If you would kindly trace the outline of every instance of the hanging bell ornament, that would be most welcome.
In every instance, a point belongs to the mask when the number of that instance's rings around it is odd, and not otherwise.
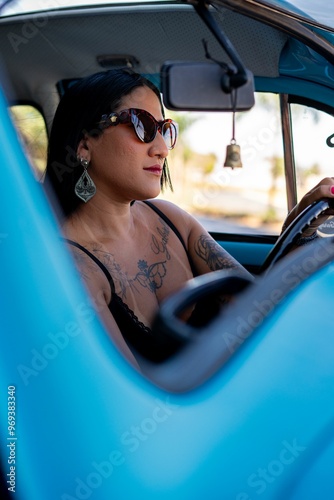
[[[242,167],[240,152],[240,146],[236,144],[235,135],[235,127],[236,113],[235,115],[237,91],[232,93],[233,104],[232,123],[232,138],[229,144],[226,149],[226,157],[224,167],[229,167],[233,169]]]
[[[231,143],[227,146],[226,151],[226,158],[224,163],[224,167],[229,167],[233,169],[236,168],[241,168],[242,166],[241,158],[240,153],[240,146],[234,142],[232,140]]]

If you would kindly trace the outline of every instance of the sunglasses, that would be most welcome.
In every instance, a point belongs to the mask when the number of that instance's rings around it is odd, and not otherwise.
[[[111,113],[108,115],[102,115],[99,125],[103,128],[107,128],[110,126],[115,126],[119,124],[132,124],[138,138],[145,143],[150,143],[155,139],[157,132],[161,133],[166,145],[169,150],[173,149],[176,143],[178,132],[178,124],[169,118],[158,122],[150,113],[144,110],[135,108],[131,108],[123,110],[118,113]]]

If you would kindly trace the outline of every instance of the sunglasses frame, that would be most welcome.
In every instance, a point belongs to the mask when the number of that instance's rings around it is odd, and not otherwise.
[[[162,136],[168,149],[170,150],[174,148],[176,144],[178,135],[178,125],[173,119],[165,119],[161,121],[156,120],[148,111],[137,108],[122,109],[119,113],[114,112],[102,115],[101,120],[98,124],[104,129],[112,126],[116,126],[120,124],[129,124],[131,123],[138,138],[141,142],[148,143],[152,142],[155,138],[158,131]],[[142,138],[138,132],[135,119],[139,114],[143,114],[148,117],[154,125],[154,130],[149,139]],[[169,145],[164,136],[163,132],[166,124],[171,125],[174,129],[175,135],[175,139],[171,145]],[[147,132],[144,126],[145,133]]]

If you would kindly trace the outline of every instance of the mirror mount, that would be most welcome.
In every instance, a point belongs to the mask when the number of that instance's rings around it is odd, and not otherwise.
[[[182,61],[167,61],[162,65],[160,76],[164,104],[169,110],[198,111],[245,111],[253,107],[255,102],[254,95],[254,81],[253,74],[244,66],[232,44],[220,28],[209,9],[208,5],[202,0],[188,0],[208,27],[231,60],[231,64],[212,58],[208,51],[207,42],[203,40],[205,55],[210,62]]]
[[[215,37],[216,39],[223,48],[233,63],[236,69],[223,63],[225,67],[228,66],[228,70],[223,75],[221,81],[222,90],[226,93],[229,93],[246,83],[248,79],[247,72],[240,58],[233,45],[226,35],[226,34],[222,32],[209,10],[207,3],[202,0],[192,3],[193,7]],[[207,48],[206,49],[206,56],[210,59],[212,58],[208,55]],[[221,64],[217,61],[214,62]]]

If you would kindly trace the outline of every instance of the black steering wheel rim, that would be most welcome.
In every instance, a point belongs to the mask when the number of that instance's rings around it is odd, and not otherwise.
[[[219,295],[234,295],[244,291],[255,279],[249,278],[233,269],[234,270],[220,270],[197,277],[191,280],[178,292],[166,300],[161,306],[152,326],[152,330],[158,332],[162,343],[161,350],[163,354],[162,361],[174,354],[184,347],[196,341],[197,336],[210,329],[212,322],[199,329],[179,319],[179,314],[198,301]],[[279,238],[271,251],[262,267],[263,270],[268,271],[295,245],[302,234],[317,218],[329,209],[333,209],[334,201],[329,198],[315,202],[306,208],[288,227]],[[173,346],[166,354],[166,346]],[[267,273],[262,272],[263,279]]]
[[[316,201],[304,209],[281,234],[266,258],[260,269],[260,274],[266,272],[291,250],[298,242],[302,235],[318,217],[322,215],[327,211],[334,208],[334,200],[327,198]]]
[[[305,245],[299,251],[293,252],[279,262],[269,272],[255,278],[234,300],[206,325],[198,329],[187,325],[186,337],[180,321],[171,321],[178,311],[191,300],[188,293],[195,294],[200,299],[207,297],[207,287],[211,287],[210,281],[216,280],[215,287],[226,287],[233,281],[236,271],[214,272],[205,276],[205,281],[194,278],[190,285],[164,301],[159,310],[153,326],[153,333],[159,335],[163,330],[169,337],[183,339],[182,345],[166,363],[157,364],[143,363],[141,368],[157,385],[172,392],[184,392],[199,386],[220,369],[239,351],[249,338],[266,328],[265,322],[282,304],[284,314],[284,304],[288,296],[305,281],[321,269],[334,262],[334,237],[319,238],[311,245]],[[286,302],[289,312],[289,301]],[[304,266],[305,261],[308,265]]]
[[[188,281],[184,287],[161,304],[159,311],[152,326],[152,330],[159,332],[159,336],[170,342],[176,343],[176,350],[194,340],[200,329],[186,323],[179,318],[179,314],[198,301],[202,299],[204,293],[206,299],[212,297],[217,297],[217,295],[233,295],[241,292],[256,280],[234,270],[220,270],[199,276]]]

